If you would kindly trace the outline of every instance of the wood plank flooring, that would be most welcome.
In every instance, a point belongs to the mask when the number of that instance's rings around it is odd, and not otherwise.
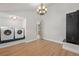
[[[78,56],[79,54],[73,53],[69,51],[62,49],[62,45],[57,43],[45,40],[38,40],[28,43],[24,43],[15,45],[10,47],[4,48],[0,48],[0,55],[3,56]]]

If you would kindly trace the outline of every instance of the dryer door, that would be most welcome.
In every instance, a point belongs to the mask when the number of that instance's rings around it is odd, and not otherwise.
[[[4,33],[6,36],[11,35],[12,31],[11,33],[11,30],[8,30],[8,29],[4,31]]]
[[[22,30],[18,30],[17,33],[18,35],[19,33],[19,35],[23,33]]]

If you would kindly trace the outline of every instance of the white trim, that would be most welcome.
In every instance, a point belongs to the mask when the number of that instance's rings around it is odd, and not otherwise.
[[[79,54],[79,45],[72,44],[70,43],[65,43],[64,41],[63,45],[63,49],[65,49],[75,53]]]
[[[0,44],[0,48],[4,48],[12,46],[18,44],[23,43],[27,43],[31,42],[35,40],[38,40],[36,39],[28,40],[27,42],[27,38],[26,40],[21,40],[10,42]]]
[[[25,42],[28,43],[36,40],[38,39],[32,39],[27,41],[27,38]]]
[[[52,39],[42,38],[49,41],[57,42],[55,43],[63,44],[63,42],[55,40],[54,38],[54,40]]]
[[[17,44],[24,43],[26,41],[24,40],[20,40],[16,41],[10,42],[0,44],[0,48],[4,48],[12,46]]]

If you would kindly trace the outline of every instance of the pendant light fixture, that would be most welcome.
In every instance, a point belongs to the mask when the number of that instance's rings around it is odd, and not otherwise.
[[[37,11],[37,12],[39,15],[43,15],[47,13],[47,7],[42,3],[38,6]]]

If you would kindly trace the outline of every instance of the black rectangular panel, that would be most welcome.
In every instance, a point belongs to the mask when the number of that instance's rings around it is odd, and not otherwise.
[[[71,43],[78,44],[79,44],[79,13],[78,12],[74,12],[72,13],[66,14],[66,41]]]

